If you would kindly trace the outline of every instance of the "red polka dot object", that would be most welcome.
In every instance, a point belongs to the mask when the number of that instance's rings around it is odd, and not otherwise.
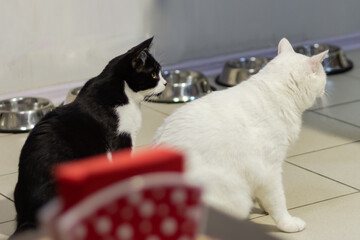
[[[183,176],[183,158],[177,152],[162,149],[158,150],[149,150],[134,157],[129,152],[114,154],[111,164],[104,160],[102,156],[78,163],[67,164],[58,171],[57,179],[60,183],[60,197],[44,208],[40,216],[41,222],[49,231],[52,238],[56,240],[171,240],[188,240],[195,239],[203,214],[203,207],[201,198],[202,192],[201,188],[186,181]]]
[[[96,240],[100,239],[137,240],[158,240],[162,239],[177,240],[186,240],[195,239],[203,210],[201,200],[201,188],[185,183],[181,175],[173,173],[162,173],[160,174],[150,174],[142,176],[138,176],[133,179],[113,185],[89,197],[60,216],[58,218],[55,223],[58,233],[59,239],[68,240]],[[138,189],[134,188],[136,181],[143,181],[143,185]]]

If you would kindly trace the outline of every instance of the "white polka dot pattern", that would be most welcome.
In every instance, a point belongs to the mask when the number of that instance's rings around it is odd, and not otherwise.
[[[128,224],[122,224],[124,225],[120,225],[117,229],[116,234],[117,232],[117,236],[119,240],[127,240],[132,239],[133,235],[133,230],[132,226],[131,226]]]
[[[155,235],[150,235],[152,236],[148,236],[145,240],[160,240],[160,238],[159,237]]]
[[[112,224],[109,218],[105,217],[102,217],[98,219],[95,226],[96,230],[99,234],[105,234],[109,233]]]
[[[160,240],[164,239],[183,240],[188,240],[193,239],[196,234],[197,226],[201,216],[201,191],[199,188],[182,184],[174,186],[149,188],[139,192],[134,192],[126,196],[122,196],[96,210],[96,212],[84,219],[76,225],[73,228],[70,240],[95,240],[99,239],[112,240]]]
[[[175,189],[171,194],[171,199],[174,204],[183,204],[186,200],[187,197],[186,192],[182,189]]]
[[[174,235],[177,229],[177,223],[175,219],[173,218],[167,218],[163,220],[161,224],[161,229],[162,233],[166,236],[170,236]]]
[[[145,218],[151,217],[153,215],[154,211],[154,205],[152,201],[148,200],[147,200],[142,203],[141,202],[140,209],[140,215]]]

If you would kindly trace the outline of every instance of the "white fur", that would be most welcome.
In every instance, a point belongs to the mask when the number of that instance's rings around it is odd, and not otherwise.
[[[134,92],[125,82],[125,94],[127,95],[129,103],[125,105],[119,106],[114,109],[118,117],[119,121],[117,131],[118,136],[123,133],[127,133],[130,134],[132,140],[132,144],[134,147],[136,136],[141,126],[142,119],[140,106],[140,102],[144,100],[145,97],[155,94],[161,93],[165,89],[166,81],[161,75],[161,71],[159,74],[160,78],[157,85],[154,88],[145,90],[144,91]]]
[[[326,76],[321,64],[326,52],[311,58],[295,53],[287,39],[282,39],[279,44],[279,55],[274,59],[262,70],[248,80],[234,87],[212,93],[195,101],[191,102],[180,108],[167,118],[164,123],[158,130],[154,140],[155,144],[165,144],[184,151],[187,156],[187,176],[192,180],[202,183],[206,188],[205,201],[211,205],[238,217],[247,218],[256,199],[267,213],[268,212],[282,231],[289,232],[302,231],[305,227],[305,222],[298,218],[290,216],[286,207],[286,202],[282,182],[282,165],[289,147],[298,137],[301,126],[301,115],[307,108],[311,107],[317,97],[325,91]]]
[[[113,154],[109,151],[107,151],[107,157],[109,162],[113,162],[112,155]]]

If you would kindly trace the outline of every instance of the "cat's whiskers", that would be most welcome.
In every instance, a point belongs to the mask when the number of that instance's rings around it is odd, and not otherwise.
[[[329,95],[329,91],[328,93],[325,89],[323,93],[318,99],[318,104],[320,108],[321,106],[321,108],[326,106],[327,104],[327,100]]]
[[[154,91],[149,94],[150,95],[145,96],[144,101],[149,101],[151,97],[155,96],[159,95],[158,94],[157,95]]]

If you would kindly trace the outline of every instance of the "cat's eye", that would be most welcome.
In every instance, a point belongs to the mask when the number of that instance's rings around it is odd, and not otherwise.
[[[155,79],[158,77],[156,73],[153,72],[152,74],[152,78]]]

